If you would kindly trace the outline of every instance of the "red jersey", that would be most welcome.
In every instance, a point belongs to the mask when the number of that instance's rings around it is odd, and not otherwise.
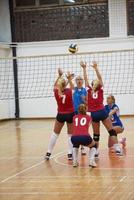
[[[89,126],[91,122],[91,117],[89,115],[85,115],[80,114],[76,115],[73,117],[73,135],[89,135]]]
[[[58,108],[58,113],[62,113],[65,114],[74,112],[74,109],[72,95],[72,90],[70,88],[66,88],[63,93],[64,94],[60,95],[58,93],[58,89],[54,89],[54,95],[57,102]]]
[[[88,87],[88,91],[87,89],[88,95],[88,110],[89,112],[93,112],[98,111],[104,109],[103,100],[103,91],[102,87],[98,87],[100,88],[95,92],[94,93],[91,87]]]

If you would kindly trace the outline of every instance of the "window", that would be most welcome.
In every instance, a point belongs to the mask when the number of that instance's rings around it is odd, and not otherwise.
[[[109,37],[109,28],[108,5],[108,1],[99,1],[99,3],[83,4],[75,4],[67,6],[61,6],[53,7],[48,9],[40,7],[31,9],[14,10],[14,16],[15,22],[14,20],[16,42],[22,42],[41,41],[58,40],[73,39],[88,38]],[[52,0],[52,1],[56,3],[56,1]],[[49,1],[45,1],[46,3]]]
[[[127,3],[127,9],[128,23],[128,35],[134,35],[134,0],[128,0]]]
[[[59,0],[50,0],[52,1],[48,0],[40,0],[40,5],[51,5],[55,4],[53,5],[59,4]]]
[[[15,3],[16,3],[16,7],[30,6],[34,6],[35,5],[35,1],[37,0],[16,0]]]
[[[32,7],[36,7],[36,8],[41,6],[45,7],[44,6],[46,7],[55,6],[59,5],[57,6],[69,5],[80,4],[95,3],[101,3],[105,1],[106,2],[105,0],[13,0],[14,2],[14,7],[16,8],[20,8],[18,9],[22,8],[24,9],[28,7],[28,8],[30,7],[34,8]]]

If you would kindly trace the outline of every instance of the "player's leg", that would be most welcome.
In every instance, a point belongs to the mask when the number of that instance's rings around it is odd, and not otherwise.
[[[73,118],[75,114],[74,111],[73,113],[67,114],[66,117],[67,128],[68,138],[68,160],[72,160],[73,158],[73,154],[72,156],[73,152],[73,146],[71,141],[71,137],[73,132]]]
[[[93,138],[96,144],[96,146],[97,148],[95,157],[97,158],[99,155],[99,147],[100,133],[100,122],[98,122],[92,121],[93,134]]]
[[[71,139],[71,141],[73,145],[73,167],[77,167],[79,164],[78,163],[78,159],[79,145],[78,136],[72,136]]]
[[[49,141],[48,148],[45,158],[47,160],[49,160],[50,157],[53,149],[55,145],[59,135],[61,131],[63,126],[64,126],[64,122],[59,122],[56,118],[55,122],[54,129],[53,133],[52,133]]]
[[[90,144],[87,146],[90,148],[89,155],[89,166],[96,167],[97,165],[95,161],[95,157],[97,148],[97,146],[94,140],[93,141],[91,137],[90,141],[91,140]]]
[[[89,166],[95,167],[97,166],[95,162],[95,161],[96,145],[92,138],[90,137],[92,136],[72,136],[71,139],[73,146],[73,166],[76,167],[78,166],[78,150],[80,145],[82,145],[86,146],[90,148],[89,155]]]
[[[121,125],[115,126],[113,126],[113,129],[116,131],[117,135],[122,133],[124,130],[124,128],[122,124]],[[126,146],[126,137],[122,137],[119,141],[120,144],[122,144],[122,147],[125,148]]]
[[[86,136],[79,136],[79,144],[86,146],[90,148],[89,155],[89,166],[96,167],[97,166],[95,162],[96,147],[97,147],[96,143],[95,142],[92,138],[92,137],[88,135]]]
[[[68,160],[72,160],[73,158],[72,153],[73,155],[73,146],[71,140],[71,138],[73,130],[73,123],[68,123],[67,121],[67,126],[68,140]]]
[[[117,134],[115,130],[113,128],[112,123],[109,117],[106,118],[106,119],[102,121],[102,122],[109,133],[110,139],[112,141],[113,147],[116,153],[120,155],[122,154],[122,151],[118,143]]]
[[[120,126],[116,125],[118,126],[113,126],[113,129],[116,131],[117,135],[123,132],[124,130],[124,128]],[[108,146],[110,149],[113,145],[113,143],[110,136],[108,138]],[[123,139],[119,142],[124,146],[126,145],[126,138],[121,138]]]
[[[124,128],[120,126],[113,126],[113,128],[116,132],[118,134],[122,133],[124,130]]]
[[[78,161],[78,157],[79,147],[74,146],[73,149],[73,167],[77,167],[79,165]]]

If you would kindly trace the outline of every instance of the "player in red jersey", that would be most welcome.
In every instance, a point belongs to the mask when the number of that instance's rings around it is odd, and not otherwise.
[[[54,95],[57,102],[58,110],[58,112],[56,118],[54,127],[54,131],[51,136],[50,139],[47,152],[44,159],[49,160],[50,157],[54,146],[59,135],[63,127],[65,122],[67,123],[68,139],[68,144],[69,148],[68,153],[68,159],[71,160],[72,160],[72,147],[71,138],[73,127],[73,123],[72,125],[73,120],[73,116],[75,115],[73,103],[72,94],[72,90],[71,88],[73,87],[72,78],[72,74],[68,73],[66,76],[68,81],[62,78],[63,73],[59,68],[58,73],[59,75],[54,85]],[[70,88],[67,88],[68,82],[70,86]]]
[[[90,116],[86,114],[87,109],[85,104],[80,104],[79,108],[78,109],[78,114],[73,117],[73,134],[71,138],[71,140],[73,144],[73,166],[76,167],[78,166],[78,154],[79,146],[81,145],[86,146],[90,148],[89,155],[89,165],[93,167],[96,167],[95,158],[96,150],[96,146],[95,142],[91,137],[89,133],[89,127],[92,121]]]
[[[117,137],[117,133],[116,132],[113,128],[112,123],[105,108],[103,104],[103,83],[101,75],[98,69],[98,66],[96,62],[93,62],[92,67],[94,69],[97,76],[97,79],[93,81],[92,82],[90,87],[89,83],[86,70],[87,64],[82,61],[81,62],[80,64],[83,69],[84,78],[88,93],[88,111],[91,112],[92,122],[93,129],[94,135],[93,137],[96,142],[97,146],[99,145],[100,129],[100,122],[101,120],[103,124],[109,133],[110,137],[113,142],[114,146],[115,153],[121,155],[122,153],[121,149],[118,143]]]

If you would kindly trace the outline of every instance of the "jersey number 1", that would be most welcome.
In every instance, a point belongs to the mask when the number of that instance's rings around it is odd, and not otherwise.
[[[80,119],[80,125],[83,126],[86,124],[87,120],[84,116],[83,118]],[[75,118],[75,125],[78,126],[79,122],[79,118]]]

